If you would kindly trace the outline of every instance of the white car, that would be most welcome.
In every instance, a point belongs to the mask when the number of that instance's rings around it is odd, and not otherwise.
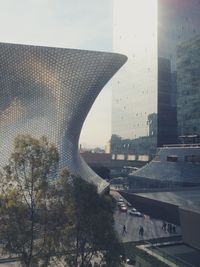
[[[125,212],[127,212],[127,207],[124,203],[119,206],[120,211]]]
[[[120,197],[118,200],[118,202],[124,202],[124,199]]]
[[[133,208],[129,211],[132,212],[130,211],[134,212],[137,212],[137,209],[135,208]]]
[[[117,205],[120,206],[122,204],[124,204],[124,199],[123,198],[119,198],[117,201]]]
[[[134,208],[132,208],[129,212],[129,214],[134,216],[141,217],[142,217],[142,213],[141,213]]]

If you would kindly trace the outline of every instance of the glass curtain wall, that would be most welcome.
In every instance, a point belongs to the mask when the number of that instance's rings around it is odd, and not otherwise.
[[[200,40],[200,0],[113,0],[113,23],[114,27],[113,34],[113,51],[128,55],[128,61],[122,70],[118,74],[117,78],[114,82],[112,109],[112,130],[111,149],[113,159],[121,159],[142,160],[146,161],[150,160],[158,147],[168,144],[174,144],[183,142],[182,137],[194,134],[200,134],[198,131],[198,120],[194,118],[200,117],[199,107],[199,89],[198,68],[199,64],[198,57],[198,40]],[[187,137],[184,142],[189,142]],[[191,142],[196,142],[193,138]]]
[[[119,154],[124,154],[124,159],[128,158],[135,159],[148,160],[150,155],[155,151],[156,146],[157,124],[157,1],[135,0],[114,0],[113,16],[114,22],[113,51],[128,55],[128,61],[122,70],[118,74],[117,78],[114,82],[112,109],[112,134],[111,147],[112,153],[116,155]]]
[[[192,117],[191,110],[187,107],[192,104],[188,96],[187,102],[184,96],[185,87],[188,87],[188,95],[192,92],[191,88],[192,84],[192,78],[190,77],[196,75],[189,70],[195,67],[191,60],[189,65],[187,62],[187,69],[183,71],[184,65],[181,63],[177,69],[177,64],[183,56],[188,57],[192,59],[191,55],[194,53],[186,49],[178,49],[186,42],[190,42],[193,40],[200,38],[200,0],[158,0],[158,145],[167,144],[172,144],[177,142],[177,136],[179,141],[181,135],[193,134],[195,131],[184,131],[180,129],[184,118],[181,116],[186,108]],[[192,120],[192,126],[195,130],[195,120]],[[183,81],[185,85],[182,87]]]

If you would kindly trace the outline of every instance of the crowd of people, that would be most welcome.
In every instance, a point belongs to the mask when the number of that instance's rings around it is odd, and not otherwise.
[[[176,225],[163,221],[162,226],[162,230],[171,234],[176,234]],[[138,233],[140,238],[143,238],[144,234],[144,228],[143,226],[139,226],[139,228]],[[122,230],[122,235],[126,235],[127,233],[127,228],[125,224],[124,223]]]
[[[162,229],[164,231],[172,234],[176,234],[176,225],[169,223],[168,223],[164,221],[163,220]]]

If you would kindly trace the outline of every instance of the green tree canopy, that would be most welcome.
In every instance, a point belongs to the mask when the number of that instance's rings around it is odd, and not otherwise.
[[[114,267],[121,266],[121,261],[120,256],[123,252],[115,231],[113,227],[114,221],[111,200],[109,196],[102,196],[97,193],[96,187],[92,184],[86,182],[82,179],[78,177],[74,177],[70,183],[69,174],[66,170],[62,176],[61,181],[62,185],[63,195],[66,195],[66,191],[70,191],[73,205],[73,219],[70,231],[67,230],[68,235],[63,236],[67,236],[67,240],[63,240],[62,245],[63,251],[71,251],[71,253],[66,253],[64,258],[65,262],[65,266],[74,267],[87,267],[92,266],[89,264],[96,262],[98,266],[105,266]],[[63,206],[67,206],[67,204]]]
[[[43,256],[47,256],[52,251],[54,251],[55,243],[53,240],[55,236],[49,226],[48,219],[50,212],[46,212],[49,210],[49,198],[51,197],[54,186],[52,181],[57,171],[59,157],[57,149],[52,145],[48,143],[47,139],[43,137],[39,140],[35,139],[28,135],[20,135],[15,139],[14,146],[14,151],[11,156],[8,164],[1,175],[1,188],[0,223],[0,238],[4,244],[3,248],[5,253],[9,253],[19,256],[22,266],[39,266],[39,262],[48,260]]]
[[[58,175],[58,170],[59,156],[56,147],[49,143],[45,137],[38,140],[28,135],[19,135],[14,142],[14,150],[7,165],[4,169],[0,176],[0,183],[1,187],[0,196],[0,238],[3,242],[3,249],[4,253],[19,257],[22,266],[28,267],[43,266],[89,267],[96,262],[96,266],[116,267],[121,266],[120,257],[122,253],[122,249],[113,227],[114,223],[110,197],[99,195],[95,186],[86,182],[81,178],[73,176],[64,168]]]

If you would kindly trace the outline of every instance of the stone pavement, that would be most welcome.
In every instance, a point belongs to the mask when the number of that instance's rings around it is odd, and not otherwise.
[[[15,262],[11,263],[0,263],[0,267],[19,267],[20,266],[18,262]]]
[[[132,215],[129,215],[128,212],[121,212],[117,206],[114,215],[115,223],[115,227],[119,235],[119,236],[123,242],[137,241],[142,239],[139,235],[139,229],[141,225],[144,229],[144,233],[143,240],[147,240],[156,238],[173,236],[176,235],[180,235],[181,233],[180,227],[176,227],[176,234],[169,234],[169,233],[162,230],[162,221],[145,216],[145,218],[141,217],[137,217]],[[111,194],[117,199],[121,196],[116,192],[111,191]],[[127,233],[123,234],[123,227],[125,224]]]

